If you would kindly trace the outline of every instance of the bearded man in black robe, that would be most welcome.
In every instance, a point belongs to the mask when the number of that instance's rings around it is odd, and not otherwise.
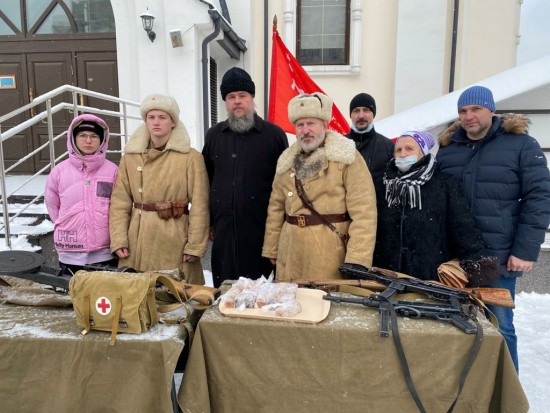
[[[218,287],[225,279],[237,279],[241,276],[256,279],[263,275],[267,277],[274,268],[269,259],[261,257],[268,205],[278,157],[288,146],[288,139],[281,128],[261,118],[256,114],[254,106],[255,86],[249,74],[244,70],[235,67],[228,70],[223,77],[220,90],[228,112],[228,119],[213,126],[206,133],[203,154],[210,182],[210,213],[212,248],[211,260],[214,286]]]

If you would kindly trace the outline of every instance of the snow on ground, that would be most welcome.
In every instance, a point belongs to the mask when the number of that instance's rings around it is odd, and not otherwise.
[[[515,323],[518,340],[519,366],[520,373],[519,377],[530,404],[530,413],[545,413],[550,411],[550,395],[548,391],[550,387],[550,358],[548,354],[550,346],[550,294],[543,294],[522,292],[516,295]]]

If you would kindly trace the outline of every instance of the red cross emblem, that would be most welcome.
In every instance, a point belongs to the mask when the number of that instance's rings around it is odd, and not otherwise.
[[[108,315],[110,312],[112,307],[109,299],[105,297],[99,297],[96,301],[96,310],[99,314],[104,315]]]

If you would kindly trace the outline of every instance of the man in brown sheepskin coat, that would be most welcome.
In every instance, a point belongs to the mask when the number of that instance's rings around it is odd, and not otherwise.
[[[371,266],[375,241],[377,217],[375,192],[371,176],[363,158],[356,149],[353,141],[327,128],[332,116],[332,100],[319,92],[311,95],[298,95],[289,102],[289,119],[295,124],[297,141],[282,154],[278,161],[268,212],[263,250],[263,256],[271,259],[276,266],[276,278],[280,280],[297,279],[329,279],[342,278],[337,266],[344,262]]]

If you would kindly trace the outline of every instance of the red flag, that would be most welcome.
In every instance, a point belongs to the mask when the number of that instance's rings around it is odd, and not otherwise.
[[[275,24],[273,28],[272,44],[272,55],[268,120],[276,124],[284,130],[285,132],[295,134],[295,128],[288,118],[288,103],[295,96],[299,94],[310,94],[316,92],[325,93],[312,79],[286,47],[279,35]],[[337,107],[333,105],[331,122],[329,123],[328,127],[333,130],[344,135],[348,133],[350,129],[346,120]]]

